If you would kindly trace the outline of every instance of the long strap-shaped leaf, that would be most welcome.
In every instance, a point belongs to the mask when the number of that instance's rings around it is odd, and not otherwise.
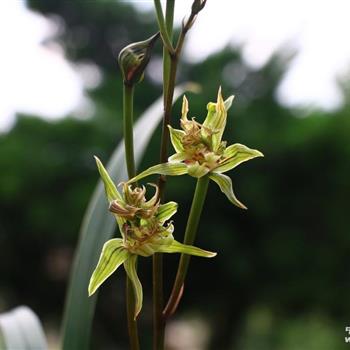
[[[80,238],[77,249],[65,306],[64,317],[62,327],[62,349],[67,350],[77,349],[82,350],[88,349],[92,322],[97,298],[97,295],[88,298],[88,291],[89,280],[98,260],[103,244],[112,237],[115,226],[115,218],[107,211],[107,203],[102,183],[100,181],[92,196],[83,220],[80,233]],[[135,163],[139,164],[143,156],[151,137],[160,121],[163,113],[163,98],[161,97],[155,103],[151,105],[139,119],[135,125],[134,129],[135,151]],[[122,140],[114,152],[107,166],[108,171],[115,183],[127,180],[123,141]],[[192,89],[192,85],[186,84],[176,88],[174,94],[174,102],[184,91]]]
[[[0,336],[2,339],[0,342],[0,349],[5,350],[47,350],[48,348],[43,329],[39,319],[32,310],[25,306],[20,306],[9,312],[0,315]]]

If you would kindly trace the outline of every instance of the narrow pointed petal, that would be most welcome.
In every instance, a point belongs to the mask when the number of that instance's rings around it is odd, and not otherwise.
[[[227,98],[224,102],[225,109],[227,112],[230,108],[232,104],[234,97],[234,95],[231,95],[231,96]]]
[[[188,101],[185,95],[183,96],[182,111],[182,115],[181,119],[186,122],[187,121],[188,121],[187,115],[189,110]]]
[[[182,138],[185,134],[185,132],[181,130],[175,129],[168,125],[169,130],[170,134],[171,142],[176,152],[179,153],[184,151],[184,148],[182,144]]]
[[[173,202],[170,202],[160,205],[158,209],[157,218],[160,222],[162,224],[166,221],[170,219],[176,212],[178,207],[178,205],[177,203],[172,201]]]
[[[227,176],[223,174],[215,173],[211,173],[209,176],[210,180],[211,179],[219,185],[221,191],[224,193],[231,203],[243,209],[247,209],[247,207],[238,200],[235,195],[233,191],[232,183],[231,179]]]
[[[206,130],[211,130],[212,132],[211,140],[212,144],[212,150],[216,151],[219,146],[221,142],[222,136],[226,125],[227,113],[221,92],[221,86],[218,92],[217,102],[215,103],[210,102],[207,106],[208,114],[203,124],[202,133],[202,137],[207,138],[210,136]]]
[[[112,273],[116,271],[118,267],[122,264],[128,259],[129,255],[128,251],[122,246],[123,240],[121,239],[111,239],[104,244],[98,263],[91,277],[88,289],[89,296],[95,293],[98,288]]]
[[[108,201],[110,202],[117,199],[121,200],[122,199],[115,185],[109,175],[107,171],[98,157],[94,156],[95,160],[102,180],[104,184],[105,191]]]
[[[259,150],[251,149],[241,144],[233,144],[226,148],[223,154],[224,160],[220,162],[218,167],[212,170],[216,173],[222,173],[230,170],[234,168],[240,164],[254,158],[259,157],[263,157],[263,155]]]
[[[174,240],[171,245],[165,246],[167,245],[161,245],[157,250],[158,252],[169,253],[180,253],[197,256],[202,257],[210,258],[213,257],[217,255],[217,253],[204,250],[194,246],[188,245],[183,244],[175,240]]]
[[[159,199],[159,189],[157,185],[152,183],[148,183],[148,185],[154,187],[155,189],[155,193],[151,199],[147,201],[144,205],[146,207],[150,207],[155,206]]]
[[[135,310],[134,319],[136,319],[142,308],[143,300],[143,293],[142,286],[137,274],[136,267],[137,255],[132,254],[129,259],[127,259],[124,263],[124,267],[128,276],[132,283],[135,297]]]
[[[155,174],[174,176],[177,176],[182,175],[187,173],[187,167],[185,164],[181,163],[163,163],[151,167],[144,171],[128,181],[128,183],[136,182],[137,181],[145,177]]]
[[[182,153],[176,153],[171,156],[168,158],[168,162],[173,163],[178,163],[184,161],[186,158],[186,153],[184,152],[180,152]]]

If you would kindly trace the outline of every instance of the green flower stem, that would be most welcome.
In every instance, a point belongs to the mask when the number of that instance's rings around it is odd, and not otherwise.
[[[165,98],[164,115],[162,125],[162,135],[160,153],[160,163],[166,163],[168,156],[169,136],[169,132],[168,125],[171,125],[171,117],[173,96],[174,92],[176,75],[177,69],[177,58],[172,57],[170,62],[169,73],[169,82]],[[163,194],[166,180],[164,176],[161,176],[158,183],[160,192],[160,194]]]
[[[166,162],[168,155],[169,132],[167,126],[170,122],[170,120],[175,83],[177,64],[174,64],[169,45],[170,44],[172,49],[173,24],[175,0],[167,0],[166,5],[166,9],[164,29],[168,36],[168,45],[165,44],[163,51],[163,84],[164,106],[164,114],[162,126],[162,133],[160,157],[160,163]],[[163,316],[164,299],[163,294],[163,257],[161,253],[157,253],[153,255],[153,318],[154,322],[153,329],[153,350],[160,350],[164,349],[164,342],[165,324]],[[162,19],[164,23],[163,15],[159,1],[155,0],[155,4],[159,26],[161,33]],[[165,177],[160,177],[158,182],[159,188],[159,197],[163,197],[165,185]],[[163,42],[167,40],[162,34]]]
[[[124,84],[123,95],[123,106],[124,114],[123,119],[125,154],[128,176],[130,178],[134,177],[136,174],[134,156],[133,133],[133,101],[134,87],[131,85]],[[139,350],[140,347],[139,344],[137,322],[134,318],[135,308],[135,299],[131,280],[127,276],[126,281],[126,288],[127,310],[128,331],[129,335],[130,347],[131,350]]]
[[[168,25],[170,21],[168,22],[165,21],[160,0],[154,0],[154,3],[156,11],[157,18],[159,29],[164,45],[167,49],[170,54],[174,54],[174,49],[172,44],[171,41],[171,36],[169,32],[168,31]],[[168,2],[175,2],[175,0],[167,0],[167,10],[169,9]],[[174,4],[172,4],[172,8],[174,8]],[[174,17],[172,13],[172,16],[169,17]],[[165,18],[167,19],[166,20],[170,18]]]
[[[165,324],[162,312],[164,303],[163,290],[163,257],[162,253],[155,253],[152,258],[153,265],[152,277],[153,275],[153,350],[164,350],[164,342]]]
[[[192,12],[191,14],[186,22],[182,27],[176,46],[175,51],[175,55],[177,56],[181,53],[184,42],[185,37],[191,26],[191,23],[194,21],[195,17],[195,16]]]
[[[123,95],[123,107],[124,111],[123,122],[123,126],[125,149],[125,153],[127,169],[129,178],[133,178],[136,174],[134,158],[133,132],[133,102],[134,88],[132,85],[128,85],[124,84]]]
[[[169,76],[171,60],[171,57],[166,47],[163,47],[163,84],[164,106],[166,102],[167,91],[169,84]],[[173,26],[174,12],[175,0],[171,0],[166,2],[166,29],[169,36],[170,40],[172,40],[173,32]]]
[[[207,192],[209,182],[209,178],[207,175],[198,179],[194,195],[190,212],[187,223],[184,240],[184,244],[192,245],[194,242],[200,218]],[[163,313],[165,319],[171,316],[175,312],[179,302],[182,294],[184,281],[186,277],[187,272],[190,260],[190,255],[182,254],[180,260],[175,281],[173,287],[171,294],[165,309]]]

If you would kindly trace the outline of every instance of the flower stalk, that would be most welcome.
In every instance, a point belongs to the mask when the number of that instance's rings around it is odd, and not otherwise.
[[[174,49],[171,40],[171,34],[168,32],[172,32],[172,28],[168,28],[170,23],[172,27],[174,7],[175,3],[175,0],[167,0],[167,5],[168,15],[167,20],[168,18],[168,22],[165,21],[161,4],[160,0],[154,0],[154,2],[157,18],[159,28],[160,32],[164,45],[164,46],[168,51],[170,55],[174,55]]]
[[[130,178],[136,175],[134,156],[133,129],[133,105],[134,85],[129,85],[124,83],[123,94],[123,109],[124,113],[123,120],[124,144],[125,146],[125,154],[128,176]],[[130,348],[132,350],[139,350],[140,348],[139,342],[137,321],[134,317],[135,304],[135,300],[132,283],[132,282],[128,276],[126,278],[126,293],[127,315],[128,332],[129,336]]]
[[[136,175],[134,155],[133,130],[133,106],[134,86],[138,83],[143,80],[144,75],[144,71],[150,59],[153,47],[159,35],[159,32],[148,39],[143,41],[130,44],[121,51],[118,57],[118,61],[123,78],[123,126],[125,150],[125,156],[129,180]],[[128,327],[131,350],[139,350],[138,332],[136,318],[133,313],[136,307],[136,303],[131,279],[130,278],[131,271],[130,268],[126,270],[129,271],[126,282],[127,313]],[[135,256],[135,262],[132,268],[136,275],[137,265],[137,260]]]
[[[182,49],[186,33],[187,33],[194,21],[197,14],[205,5],[205,1],[200,0],[201,4],[198,7],[198,0],[195,0],[193,4],[191,14],[187,22],[183,26],[175,50],[173,46],[173,23],[175,0],[167,0],[166,5],[165,21],[160,0],[154,0],[159,29],[164,46],[163,51],[163,83],[164,105],[164,113],[162,125],[162,131],[160,153],[160,163],[166,163],[168,156],[169,134],[168,125],[171,125],[171,120],[172,104],[175,85],[178,62]],[[153,316],[154,320],[153,337],[153,350],[162,350],[164,346],[165,320],[163,316],[163,259],[161,254],[155,254],[153,257]],[[160,198],[162,198],[164,193],[166,182],[166,177],[162,175],[158,179],[158,184],[160,192]]]
[[[200,219],[206,196],[209,183],[209,176],[205,176],[198,179],[197,182],[192,204],[189,215],[188,219],[183,243],[192,245],[194,243]],[[170,297],[166,306],[163,313],[165,319],[169,318],[175,311],[181,298],[183,291],[184,282],[187,274],[188,268],[190,261],[190,256],[186,254],[182,254],[179,263],[176,277]]]
[[[173,50],[172,43],[175,0],[167,0],[166,4],[165,19],[165,23],[160,1],[154,0],[160,32],[164,43],[163,52],[163,87],[164,109],[164,115],[162,123],[162,131],[160,153],[160,162],[166,161],[168,153],[169,133],[167,129],[167,124],[170,123],[170,118],[174,91],[177,66],[173,60]],[[153,302],[153,350],[161,350],[164,348],[165,322],[163,316],[164,299],[163,282],[163,257],[161,253],[157,253],[153,255],[152,268]],[[158,182],[160,198],[164,198],[165,178],[160,176]]]
[[[134,154],[133,131],[133,108],[134,86],[125,84],[124,83],[123,92],[123,129],[124,137],[125,155],[126,163],[127,167],[128,177],[131,178],[136,174],[134,158]]]

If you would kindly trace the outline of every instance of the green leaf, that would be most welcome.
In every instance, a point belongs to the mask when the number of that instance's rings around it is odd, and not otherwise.
[[[157,252],[168,253],[181,253],[191,255],[209,258],[214,257],[218,254],[217,253],[204,250],[194,246],[188,245],[183,244],[175,240],[169,245],[161,245],[157,248]]]
[[[0,349],[7,350],[46,350],[48,347],[43,328],[39,319],[35,313],[29,308],[25,306],[21,306],[0,315]]]
[[[127,183],[132,183],[138,181],[143,178],[154,174],[173,176],[177,176],[182,175],[187,173],[187,167],[185,164],[181,163],[163,163],[151,167],[144,171],[128,181]]]
[[[109,175],[107,171],[104,167],[102,163],[99,159],[98,157],[94,156],[101,178],[104,184],[105,191],[108,201],[109,202],[110,202],[117,199],[122,200],[122,198],[117,189],[115,185]]]
[[[263,155],[260,151],[246,147],[246,146],[239,143],[228,146],[223,153],[224,161],[220,162],[217,168],[213,169],[213,172],[217,173],[221,173],[226,172],[234,168],[240,164],[247,161],[257,157],[263,157]]]
[[[62,324],[62,344],[61,348],[64,350],[70,350],[74,349],[85,350],[89,349],[89,343],[92,323],[97,297],[97,292],[93,296],[89,298],[86,292],[92,272],[98,260],[103,244],[112,237],[115,227],[115,219],[108,211],[108,207],[102,182],[100,181],[91,198],[82,223],[79,241],[76,253],[66,300],[63,323]],[[150,139],[163,116],[163,97],[160,97],[138,120],[134,126],[135,152],[135,162],[139,165]],[[124,143],[122,139],[114,152],[108,164],[107,169],[114,183],[119,183],[123,181],[127,178],[127,174],[125,164]],[[193,90],[196,86],[187,84],[176,88],[174,94],[174,101],[180,97],[185,90]]]
[[[185,134],[185,132],[181,130],[175,129],[168,125],[171,141],[172,144],[176,152],[179,153],[183,151],[184,149],[183,145],[182,144],[182,138]]]
[[[128,276],[132,283],[135,297],[135,310],[134,319],[136,319],[142,308],[143,300],[143,292],[141,283],[138,277],[136,269],[137,255],[131,255],[129,259],[124,263],[124,267]]]
[[[93,295],[100,286],[112,273],[116,271],[119,266],[129,257],[129,252],[122,246],[123,240],[119,238],[108,240],[104,245],[98,263],[91,277],[88,289],[89,296]]]
[[[209,177],[211,179],[219,185],[221,191],[224,193],[231,203],[243,209],[247,209],[247,207],[238,200],[235,195],[233,191],[232,183],[231,179],[227,176],[223,174],[215,173],[211,173],[210,172]]]
[[[178,204],[175,202],[171,201],[171,202],[166,203],[159,206],[157,214],[157,218],[162,224],[166,221],[170,219],[176,212],[178,207]]]

